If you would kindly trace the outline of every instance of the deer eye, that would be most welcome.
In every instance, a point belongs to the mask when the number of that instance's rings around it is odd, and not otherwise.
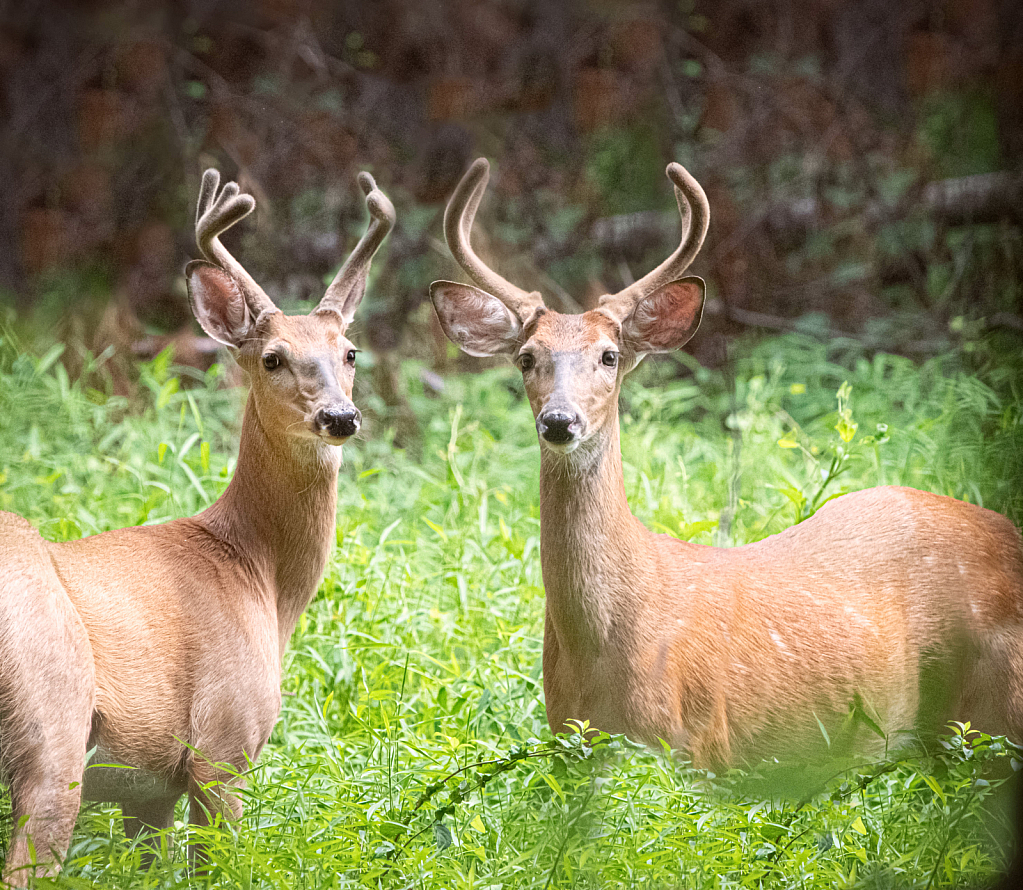
[[[604,350],[602,357],[602,363],[604,366],[613,368],[617,365],[618,357],[618,353],[612,350]]]
[[[347,352],[346,359],[347,364],[355,365],[357,350],[352,349]]]
[[[523,353],[519,358],[520,368],[524,371],[530,370],[535,364],[535,359],[533,355],[528,353]]]
[[[263,366],[269,371],[273,371],[279,367],[281,363],[280,357],[275,353],[271,352],[264,355],[262,359]]]

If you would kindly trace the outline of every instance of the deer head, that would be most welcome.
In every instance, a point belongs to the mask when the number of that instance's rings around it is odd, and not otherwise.
[[[553,452],[569,453],[588,443],[600,442],[617,421],[617,400],[623,378],[648,353],[673,351],[688,341],[700,324],[706,284],[699,277],[680,277],[699,251],[709,225],[709,204],[702,188],[681,165],[672,162],[666,171],[674,186],[683,225],[682,241],[672,255],[650,273],[618,293],[602,296],[597,308],[575,316],[548,310],[540,293],[520,289],[483,264],[469,243],[472,224],[489,177],[489,163],[479,158],[463,177],[447,206],[444,223],[447,243],[459,265],[480,287],[440,280],[431,284],[431,297],[446,335],[468,354],[482,356],[505,354],[520,367],[542,445]]]
[[[220,234],[253,211],[256,202],[232,181],[218,191],[220,176],[211,168],[203,176],[196,218],[196,242],[206,260],[193,261],[186,267],[189,295],[194,314],[208,335],[229,348],[250,379],[254,408],[265,431],[341,446],[360,426],[362,416],[351,400],[357,351],[345,334],[364,295],[371,259],[396,221],[393,206],[368,173],[358,175],[372,221],[365,233],[326,291],[317,308],[305,316],[285,316],[220,241]]]

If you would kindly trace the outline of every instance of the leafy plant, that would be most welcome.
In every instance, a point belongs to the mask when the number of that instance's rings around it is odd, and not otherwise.
[[[303,617],[285,657],[284,706],[269,743],[247,776],[244,818],[199,831],[210,846],[211,869],[205,877],[187,875],[183,845],[194,833],[181,809],[150,872],[139,871],[143,850],[123,836],[116,806],[86,804],[58,887],[649,887],[972,887],[1003,863],[1007,817],[992,802],[1019,749],[968,727],[957,727],[940,751],[839,767],[813,787],[780,785],[771,763],[718,775],[692,768],[682,755],[651,751],[582,727],[577,735],[552,738],[545,722],[541,676],[543,591],[539,565],[538,456],[532,420],[517,373],[505,368],[447,378],[444,394],[426,393],[412,362],[404,369],[411,402],[424,434],[421,460],[394,448],[380,426],[346,447],[339,496],[337,546],[318,595]],[[734,492],[733,540],[756,540],[795,521],[786,486],[805,494],[804,513],[837,491],[882,483],[910,484],[1009,509],[1015,503],[1003,453],[989,444],[1019,442],[1020,399],[1009,364],[993,364],[976,377],[955,356],[918,365],[901,358],[793,336],[745,344],[733,378],[673,359],[645,366],[627,382],[621,410],[627,493],[634,511],[650,527],[709,543]],[[32,348],[0,330],[0,506],[25,514],[51,539],[66,539],[134,522],[152,523],[199,510],[223,490],[233,467],[242,394],[222,388],[220,371],[194,376],[161,357],[141,369],[142,395],[135,403],[96,394],[66,373],[53,343]],[[370,405],[375,397],[361,374],[355,401]]]

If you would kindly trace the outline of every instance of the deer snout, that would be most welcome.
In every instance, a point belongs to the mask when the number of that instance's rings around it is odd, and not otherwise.
[[[327,433],[331,438],[344,439],[354,435],[358,430],[361,424],[361,413],[353,406],[340,408],[321,408],[316,414],[314,420],[317,428]]]
[[[559,409],[543,410],[537,417],[536,425],[538,433],[543,439],[549,443],[557,445],[565,445],[576,439],[580,432],[581,424],[577,413]]]

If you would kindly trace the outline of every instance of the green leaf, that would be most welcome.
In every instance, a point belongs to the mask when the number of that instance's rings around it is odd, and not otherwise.
[[[440,537],[446,542],[448,536],[443,527],[423,516],[424,523]]]
[[[193,394],[188,391],[186,398],[197,427],[200,436],[205,436],[204,425],[199,409]]]
[[[34,370],[37,377],[43,377],[64,353],[66,346],[62,343],[56,343],[37,362]]]
[[[432,825],[433,834],[437,848],[441,852],[451,847],[453,840],[453,836],[449,828],[441,821],[435,821]]]
[[[785,487],[779,487],[777,490],[786,496],[797,508],[802,509],[806,502],[806,498],[802,491],[790,486]]]
[[[166,381],[161,388],[156,401],[156,408],[159,410],[165,407],[173,396],[179,389],[180,383],[178,377],[172,377]]]
[[[932,790],[939,799],[943,805],[947,805],[947,799],[944,791],[933,776],[926,774],[921,774],[921,777],[924,781]]]
[[[566,801],[566,796],[561,786],[553,776],[547,773],[541,772],[541,777],[552,790],[556,793],[564,804]]]
[[[825,740],[827,747],[830,748],[831,746],[831,741],[828,733],[823,723],[820,719],[815,713],[814,717],[818,725],[820,731]]]
[[[839,421],[834,428],[837,430],[843,442],[847,443],[851,442],[855,435],[858,425],[852,418],[851,409],[845,409],[840,414]]]

